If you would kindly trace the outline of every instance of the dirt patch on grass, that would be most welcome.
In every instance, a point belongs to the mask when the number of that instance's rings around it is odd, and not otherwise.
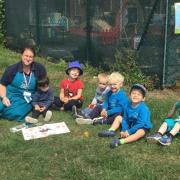
[[[149,95],[149,97],[157,99],[164,99],[172,97],[176,99],[180,99],[180,89],[165,89],[163,90],[155,90],[148,93]]]

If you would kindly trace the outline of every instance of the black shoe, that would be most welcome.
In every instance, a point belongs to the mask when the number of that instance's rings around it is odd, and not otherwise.
[[[77,113],[77,108],[74,104],[72,107],[72,111],[73,115],[75,115],[76,117]]]
[[[77,118],[84,118],[84,117],[80,110],[79,111],[75,105],[73,105],[72,108],[72,112],[74,117]]]

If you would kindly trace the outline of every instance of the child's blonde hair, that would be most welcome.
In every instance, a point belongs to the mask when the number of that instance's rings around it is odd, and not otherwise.
[[[124,81],[124,76],[118,72],[114,72],[110,74],[108,82],[110,83],[116,81],[120,83],[123,83]]]
[[[97,78],[99,82],[100,80],[101,79],[107,79],[108,82],[109,75],[105,73],[101,73],[99,74],[98,74]]]

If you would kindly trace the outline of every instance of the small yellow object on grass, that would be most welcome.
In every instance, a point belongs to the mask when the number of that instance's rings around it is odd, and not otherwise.
[[[83,134],[83,136],[88,138],[89,136],[89,132],[87,131],[86,130]]]

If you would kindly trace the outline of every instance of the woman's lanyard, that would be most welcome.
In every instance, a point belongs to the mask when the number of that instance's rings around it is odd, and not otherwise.
[[[23,77],[25,85],[26,90],[28,90],[29,85],[31,81],[32,73],[31,71],[30,76],[28,82],[25,74],[23,71]]]

